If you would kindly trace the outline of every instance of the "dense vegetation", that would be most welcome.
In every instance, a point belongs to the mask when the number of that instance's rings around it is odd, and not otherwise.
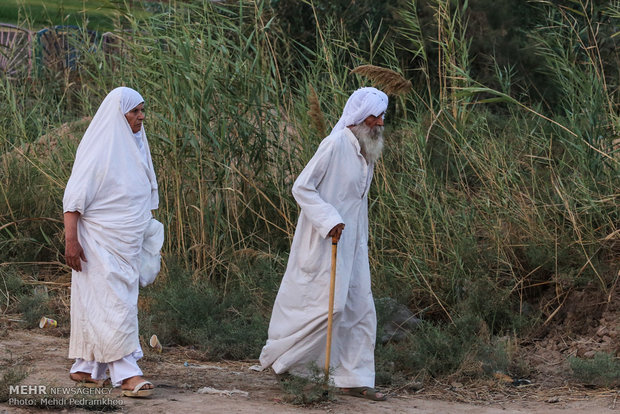
[[[195,344],[214,358],[256,358],[265,339],[270,310],[284,270],[298,210],[289,188],[322,139],[307,100],[314,88],[328,126],[336,121],[349,93],[370,81],[349,72],[356,66],[370,63],[392,69],[413,80],[414,91],[391,99],[387,117],[387,144],[370,193],[370,249],[373,286],[381,323],[387,297],[407,306],[425,323],[403,341],[379,346],[378,379],[384,383],[423,372],[436,376],[457,372],[473,376],[514,369],[512,344],[535,327],[550,322],[574,289],[594,289],[608,301],[618,281],[618,161],[618,36],[620,9],[617,2],[574,0],[548,2],[494,1],[488,10],[489,1],[393,0],[380,10],[375,2],[331,1],[306,2],[298,9],[285,0],[233,3],[220,5],[171,3],[143,19],[127,14],[127,25],[116,29],[123,46],[105,55],[102,48],[82,47],[78,70],[36,72],[29,79],[0,79],[3,109],[0,113],[0,272],[7,298],[2,313],[33,308],[29,283],[67,281],[69,268],[63,267],[62,196],[79,139],[106,92],[121,84],[136,88],[147,99],[147,128],[161,191],[157,216],[165,225],[164,270],[155,284],[141,293],[141,328],[145,334],[156,332],[165,344]],[[61,309],[62,300],[45,305]]]
[[[25,26],[33,30],[59,25],[75,25],[102,32],[112,29],[122,21],[127,13],[136,16],[145,17],[149,8],[157,7],[157,3],[151,4],[147,3],[143,5],[138,2],[117,0],[5,0],[0,5],[0,22],[9,24]]]

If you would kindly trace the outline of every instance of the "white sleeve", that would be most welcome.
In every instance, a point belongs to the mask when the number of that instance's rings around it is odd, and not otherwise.
[[[76,211],[83,215],[96,195],[101,183],[97,178],[103,175],[100,167],[100,163],[92,159],[83,159],[82,153],[78,150],[72,171],[64,192],[63,201],[63,212],[72,212]]]
[[[334,141],[326,138],[321,144],[314,155],[294,183],[292,192],[294,197],[311,223],[319,232],[322,237],[326,237],[330,230],[338,224],[344,222],[340,215],[334,206],[323,199],[320,194],[318,188],[326,173],[331,163],[334,147]]]

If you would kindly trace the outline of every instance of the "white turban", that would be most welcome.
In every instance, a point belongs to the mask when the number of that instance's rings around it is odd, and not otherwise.
[[[388,96],[378,89],[371,87],[364,87],[355,91],[349,98],[344,108],[341,118],[332,130],[333,133],[343,129],[348,126],[361,124],[369,115],[377,117],[382,114],[387,110],[388,102]]]

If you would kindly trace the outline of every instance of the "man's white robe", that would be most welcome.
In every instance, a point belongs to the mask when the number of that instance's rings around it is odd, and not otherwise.
[[[259,359],[263,367],[271,366],[276,373],[290,372],[294,374],[307,375],[308,364],[315,363],[322,369],[325,361],[331,258],[331,238],[327,237],[328,232],[339,223],[346,224],[338,245],[332,345],[330,363],[334,373],[332,378],[336,387],[374,386],[374,350],[376,334],[376,315],[372,296],[368,255],[368,192],[373,174],[373,164],[368,164],[361,153],[358,141],[348,127],[327,136],[293,185],[293,194],[301,209],[288,263],[274,306],[266,344]]]
[[[142,98],[134,91],[127,88],[117,88],[108,94],[90,124],[78,148],[71,176],[66,187],[63,202],[63,212],[79,212],[78,239],[84,251],[86,262],[82,261],[82,272],[73,271],[71,289],[71,328],[69,357],[104,363],[116,361],[140,349],[138,333],[137,305],[141,252],[145,234],[152,217],[151,210],[158,207],[157,184],[147,140],[143,127],[138,138],[133,133],[123,113],[139,104]]]

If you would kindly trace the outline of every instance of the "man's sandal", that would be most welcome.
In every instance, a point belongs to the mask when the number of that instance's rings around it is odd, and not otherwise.
[[[146,385],[154,385],[148,381],[142,381],[135,386],[133,390],[122,390],[121,395],[125,397],[140,398],[147,397],[151,396],[153,392],[153,388],[141,389]]]
[[[384,401],[388,398],[384,395],[378,396],[378,394],[382,394],[375,389],[371,387],[356,387],[352,388],[341,388],[340,392],[344,395],[347,395],[360,398],[368,399],[374,401]]]

